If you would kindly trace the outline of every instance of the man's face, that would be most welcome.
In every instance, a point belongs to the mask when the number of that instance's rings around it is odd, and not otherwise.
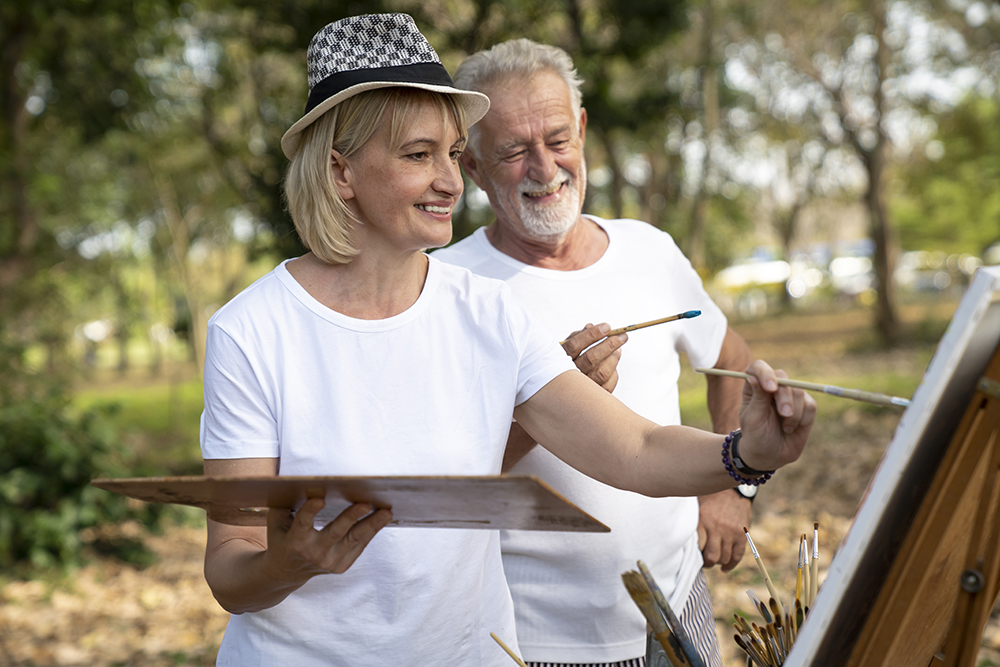
[[[491,110],[477,125],[479,135],[474,168],[466,168],[475,182],[487,193],[499,223],[515,233],[540,241],[557,240],[568,232],[580,217],[586,184],[583,148],[586,117],[582,111],[579,118],[574,116],[567,86],[556,73],[546,71],[535,74],[529,81],[507,81],[483,90],[491,99]]]

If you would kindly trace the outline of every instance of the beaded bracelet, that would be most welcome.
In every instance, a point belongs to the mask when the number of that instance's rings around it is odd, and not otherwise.
[[[775,471],[758,471],[746,465],[739,456],[738,445],[741,438],[741,429],[736,429],[725,438],[722,451],[722,460],[725,468],[730,476],[740,484],[757,486],[762,485],[772,476]],[[743,477],[748,474],[753,477]]]

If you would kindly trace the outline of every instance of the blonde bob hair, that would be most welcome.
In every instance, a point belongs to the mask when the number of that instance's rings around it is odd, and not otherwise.
[[[302,138],[287,170],[284,186],[286,205],[303,245],[328,264],[346,264],[360,252],[351,239],[353,226],[363,224],[340,196],[333,182],[331,147],[346,158],[356,155],[378,130],[388,110],[390,127],[390,150],[397,151],[415,121],[412,111],[416,105],[426,102],[435,103],[441,111],[443,121],[449,113],[462,137],[467,131],[465,109],[450,95],[436,93],[417,88],[390,87],[361,92],[337,104],[302,132]]]

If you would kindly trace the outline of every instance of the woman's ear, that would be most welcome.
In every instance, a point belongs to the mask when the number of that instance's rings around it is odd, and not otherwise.
[[[353,173],[346,159],[336,149],[331,149],[331,169],[333,184],[337,189],[339,196],[345,201],[353,199],[355,195],[352,181]]]

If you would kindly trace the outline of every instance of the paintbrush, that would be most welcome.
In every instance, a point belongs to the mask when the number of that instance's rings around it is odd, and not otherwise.
[[[763,603],[752,589],[747,589],[747,594],[750,598],[756,609],[760,613],[763,620],[767,623],[773,622],[767,609],[766,605]]]
[[[673,667],[682,667],[691,665],[684,655],[679,643],[667,624],[666,620],[659,610],[647,584],[640,573],[635,571],[629,571],[620,575],[629,594],[646,619],[650,626],[653,634],[663,648],[666,655]]]
[[[909,399],[855,389],[849,389],[828,385],[795,380],[784,378],[777,378],[777,384],[784,386],[789,386],[827,394],[880,405],[907,407],[910,403]],[[706,374],[746,379],[750,377],[747,373],[711,368],[697,367],[695,371]]]
[[[814,602],[815,598],[818,593],[819,580],[818,575],[819,547],[818,536],[818,531],[819,523],[814,521],[813,548],[812,559],[810,563],[810,591],[807,602],[805,606],[811,606]]]
[[[637,565],[642,576],[655,601],[666,619],[669,627],[677,639],[685,655],[694,667],[706,667],[697,650],[694,643],[667,602],[650,571],[643,561],[639,560]]]
[[[808,540],[807,536],[803,534],[804,553],[802,573],[802,591],[801,600],[803,605],[808,604],[809,596],[811,589],[810,552]]]
[[[798,562],[796,580],[795,594],[794,599],[798,601],[802,600],[803,588],[803,571],[806,565],[805,561],[806,557],[806,534],[801,534],[799,545]]]
[[[648,327],[672,321],[697,317],[701,314],[701,310],[691,310],[685,312],[641,323],[613,329],[607,333],[605,337],[617,335],[631,331]],[[559,345],[565,344],[566,340],[562,340]]]
[[[738,634],[737,633],[734,637],[737,644],[748,656],[748,657],[752,662],[760,667],[770,667],[771,663],[764,657],[760,654],[757,647],[749,643]]]
[[[776,665],[780,665],[781,663],[778,656],[777,646],[772,636],[767,630],[770,626],[759,628],[754,623],[753,627],[760,637],[771,662]]]
[[[783,608],[778,598],[777,592],[769,575],[761,559],[747,528],[744,527],[745,535],[751,549],[754,558],[764,580],[766,586],[773,599],[778,603],[779,614],[783,614]]]
[[[784,662],[789,648],[790,650],[790,642],[786,642],[784,628],[780,619],[776,617],[774,624],[768,627],[770,632],[777,638],[778,648],[780,652],[780,656],[781,662]]]
[[[511,649],[494,633],[491,632],[490,635],[509,656],[521,667],[527,667],[526,663]]]

